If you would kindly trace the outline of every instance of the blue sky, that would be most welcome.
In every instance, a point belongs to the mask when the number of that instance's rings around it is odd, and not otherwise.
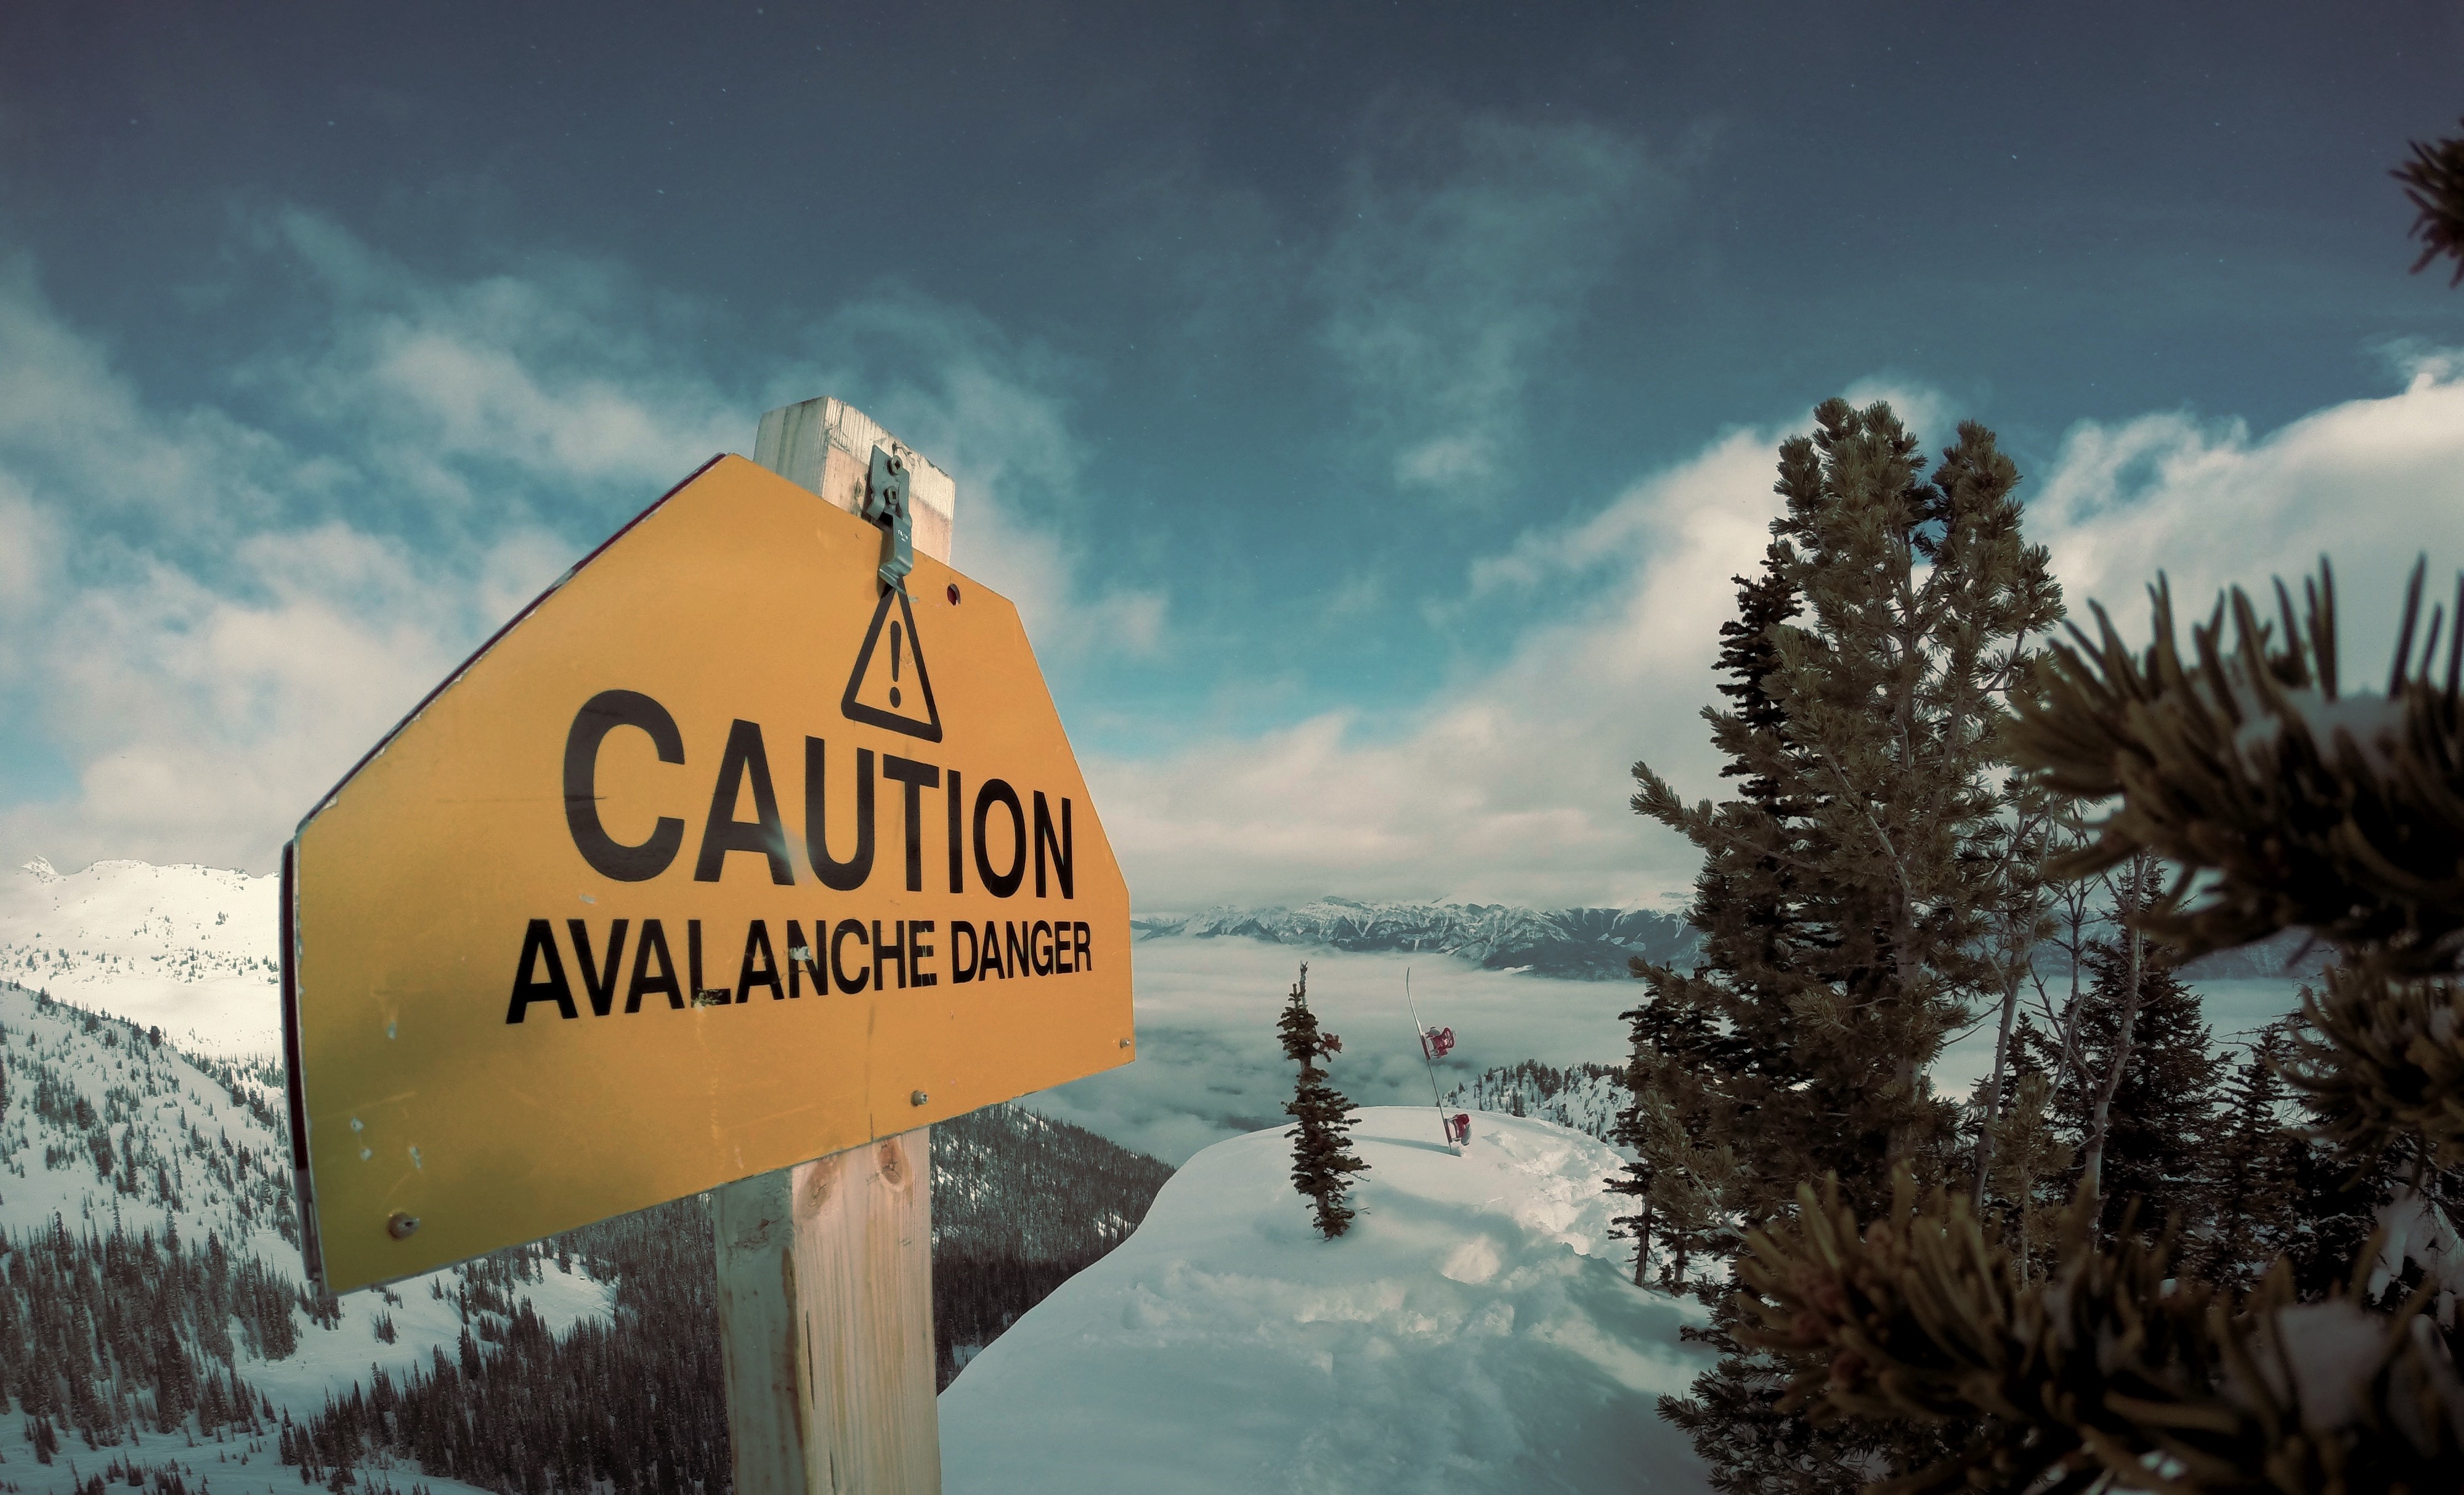
[[[2447,573],[2464,561],[2464,294],[2407,270],[2409,211],[2386,170],[2464,110],[2464,16],[2452,6],[1667,7],[1299,6],[305,6],[232,18],[175,5],[8,8],[0,16],[0,856],[270,864],[293,822],[370,740],[536,588],[715,450],[745,450],[763,407],[830,392],[873,414],[958,476],[957,564],[1019,599],[1142,906],[1353,894],[1649,903],[1688,881],[1684,849],[1624,810],[1635,758],[1713,793],[1698,711],[1728,583],[1760,552],[1773,444],[1829,394],[1892,397],[1938,447],[1965,416],[2002,433],[2069,590],[2134,616],[2158,566],[2194,597],[2334,555],[2366,616],[2417,550]]]

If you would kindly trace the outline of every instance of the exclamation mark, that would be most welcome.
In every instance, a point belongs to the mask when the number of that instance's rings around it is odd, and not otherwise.
[[[899,679],[901,669],[902,627],[898,621],[892,621],[891,625],[891,664],[893,682]],[[890,705],[894,709],[901,704],[901,693],[894,682],[889,693]]]

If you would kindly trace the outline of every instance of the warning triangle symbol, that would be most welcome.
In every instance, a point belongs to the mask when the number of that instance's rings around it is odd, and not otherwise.
[[[884,591],[849,676],[842,701],[842,712],[847,718],[935,742],[941,741],[943,732],[907,592],[899,587]]]

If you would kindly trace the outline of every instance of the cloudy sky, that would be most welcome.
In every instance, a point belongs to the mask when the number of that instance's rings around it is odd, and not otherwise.
[[[748,451],[762,408],[829,392],[874,415],[958,476],[957,565],[1019,600],[1142,907],[1348,894],[1647,904],[1689,880],[1683,846],[1625,810],[1636,758],[1713,793],[1701,722],[1714,631],[1765,537],[1773,446],[1829,394],[1891,398],[1938,448],[1964,416],[2000,431],[2070,593],[2135,618],[2160,566],[2190,596],[2336,558],[2363,658],[2411,557],[2464,567],[2464,293],[2408,270],[2409,210],[2386,170],[2464,113],[2464,14],[2452,5],[1685,6],[1048,5],[591,5],[6,6],[0,17],[0,862],[135,857],[268,869],[296,819],[428,686],[562,568],[715,451]]]

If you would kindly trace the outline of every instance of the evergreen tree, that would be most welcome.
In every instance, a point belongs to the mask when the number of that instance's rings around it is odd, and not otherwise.
[[[1312,1201],[1316,1225],[1325,1240],[1344,1234],[1355,1213],[1348,1203],[1349,1176],[1368,1168],[1366,1162],[1347,1151],[1353,1108],[1351,1101],[1328,1085],[1318,1060],[1340,1049],[1339,1037],[1322,1034],[1306,1000],[1306,962],[1277,1025],[1286,1055],[1300,1065],[1295,1098],[1284,1108],[1299,1123],[1286,1134],[1295,1142],[1291,1177],[1297,1192]]]
[[[1620,1112],[1611,1139],[1634,1150],[1637,1156],[1606,1182],[1609,1191],[1638,1200],[1634,1213],[1615,1218],[1613,1226],[1637,1241],[1635,1282],[1645,1284],[1655,1232],[1665,1249],[1660,1284],[1671,1292],[1686,1290],[1690,1264],[1705,1259],[1715,1264],[1734,1232],[1726,1229],[1728,1194],[1739,1176],[1736,1152],[1711,1136],[1724,1115],[1721,1075],[1755,1059],[1745,1044],[1713,1027],[1723,1018],[1716,998],[1694,992],[1673,970],[1635,957],[1629,965],[1648,990],[1643,1003],[1619,1015],[1629,1024],[1630,1057],[1624,1080],[1633,1104]],[[1735,947],[1703,962],[1714,968],[1783,965],[1790,930],[1793,864],[1778,851],[1799,808],[1784,800],[1780,780],[1767,769],[1787,715],[1765,683],[1780,662],[1771,630],[1802,610],[1779,546],[1771,545],[1756,578],[1736,577],[1740,616],[1721,626],[1717,669],[1727,677],[1716,687],[1734,703],[1729,713],[1705,710],[1727,759],[1720,776],[1746,780],[1734,814],[1765,852],[1739,859],[1705,859],[1689,918],[1699,929],[1723,931]],[[1639,781],[1650,770],[1639,762],[1633,771]],[[1649,814],[1639,793],[1633,807]]]
[[[2211,1150],[2223,1124],[2225,1065],[2213,1055],[2199,999],[2162,958],[2141,960],[2136,1009],[2126,999],[2131,967],[2124,938],[2092,940],[2082,960],[2090,980],[2072,1035],[2079,1070],[2102,1083],[2124,1043],[2124,1017],[2129,1016],[2127,1051],[2111,1095],[2103,1149],[2101,1224],[2115,1230],[2134,1200],[2138,1227],[2152,1230],[2205,1221],[2212,1211]],[[2099,1090],[2075,1082],[2054,1091],[2054,1121],[2073,1148],[2084,1154],[2093,1128]],[[2079,1183],[2084,1165],[2083,1154],[2049,1180],[2066,1199]],[[2035,1058],[2049,1069],[2058,1057],[2049,1037],[2035,1031]]]
[[[2161,1233],[2097,1230],[2092,1189],[2069,1214],[2058,1269],[2036,1282],[1958,1195],[1925,1194],[1904,1171],[1883,1216],[1863,1224],[1836,1189],[1802,1188],[1797,1218],[1756,1237],[1739,1273],[1747,1290],[1740,1340],[1771,1352],[1792,1379],[1785,1400],[1820,1425],[1967,1426],[1961,1445],[1903,1487],[2046,1491],[2144,1487],[2189,1491],[2412,1492],[2464,1488],[2464,1331],[2447,1293],[2456,1167],[2464,1156],[2464,644],[2439,608],[2424,623],[2416,570],[2385,693],[2343,691],[2339,679],[2332,577],[2311,584],[2301,612],[2278,585],[2278,628],[2236,589],[2182,649],[2163,592],[2144,659],[2101,617],[2100,636],[2065,650],[2013,738],[2017,753],[2063,793],[2115,801],[2100,842],[2067,869],[2085,874],[2151,854],[2182,867],[2173,893],[2129,916],[2134,931],[2189,957],[2301,928],[2339,952],[2273,1065],[2306,1111],[2306,1135],[2271,1162],[2273,1092],[2254,1074],[2239,1088],[2217,1152],[2238,1144],[2265,1163],[2255,1188],[2290,1183],[2285,1249],[2245,1296],[2236,1263],[2208,1279]],[[2220,1207],[2218,1239],[2242,1228]]]
[[[2271,1024],[2252,1045],[2229,1082],[2215,1144],[2209,1155],[2209,1190],[2214,1212],[2207,1248],[2196,1257],[2204,1276],[2237,1293],[2255,1286],[2261,1268],[2290,1244],[2285,1222],[2294,1193],[2296,1138],[2286,1124],[2287,1094],[2278,1070],[2284,1049],[2281,1024]]]
[[[2022,1273],[2035,1273],[2044,1248],[2056,1239],[2056,1222],[2059,1214],[2058,1180],[2071,1167],[2078,1154],[2058,1132],[2053,1118],[2054,1075],[2035,1063],[2029,1049],[2034,1026],[2024,1020],[2013,1039],[2007,1083],[1980,1095],[1979,1112],[1992,1138],[1983,1197],[1994,1211]]]
[[[1704,855],[1689,917],[1705,936],[1694,971],[1639,962],[1648,998],[1628,1016],[1634,1038],[1624,1137],[1640,1155],[1617,1184],[1648,1201],[1628,1222],[1661,1231],[1665,1244],[1707,1257],[1686,1286],[1720,1307],[1709,1337],[1725,1351],[1720,1366],[1662,1411],[1690,1432],[1723,1490],[1844,1489],[1913,1455],[1870,1430],[1816,1433],[1777,1413],[1771,1363],[1727,1336],[1727,1269],[1748,1228],[1793,1211],[1798,1179],[1834,1175],[1851,1198],[1882,1200],[1894,1161],[1937,1178],[1955,1168],[1953,1109],[1931,1091],[1925,1070],[1979,994],[2005,994],[1992,932],[2014,885],[2035,875],[2007,828],[1997,769],[2005,696],[2028,676],[2035,636],[2060,616],[2044,551],[2022,541],[2015,470],[1984,428],[1967,423],[1929,482],[1915,440],[1883,404],[1858,410],[1836,399],[1816,409],[1815,433],[1782,444],[1775,489],[1787,502],[1759,578],[1740,583],[1740,619],[1723,631],[1728,709],[1705,712],[1740,799],[1689,805],[1647,764],[1636,764],[1635,809],[1684,834]]]

